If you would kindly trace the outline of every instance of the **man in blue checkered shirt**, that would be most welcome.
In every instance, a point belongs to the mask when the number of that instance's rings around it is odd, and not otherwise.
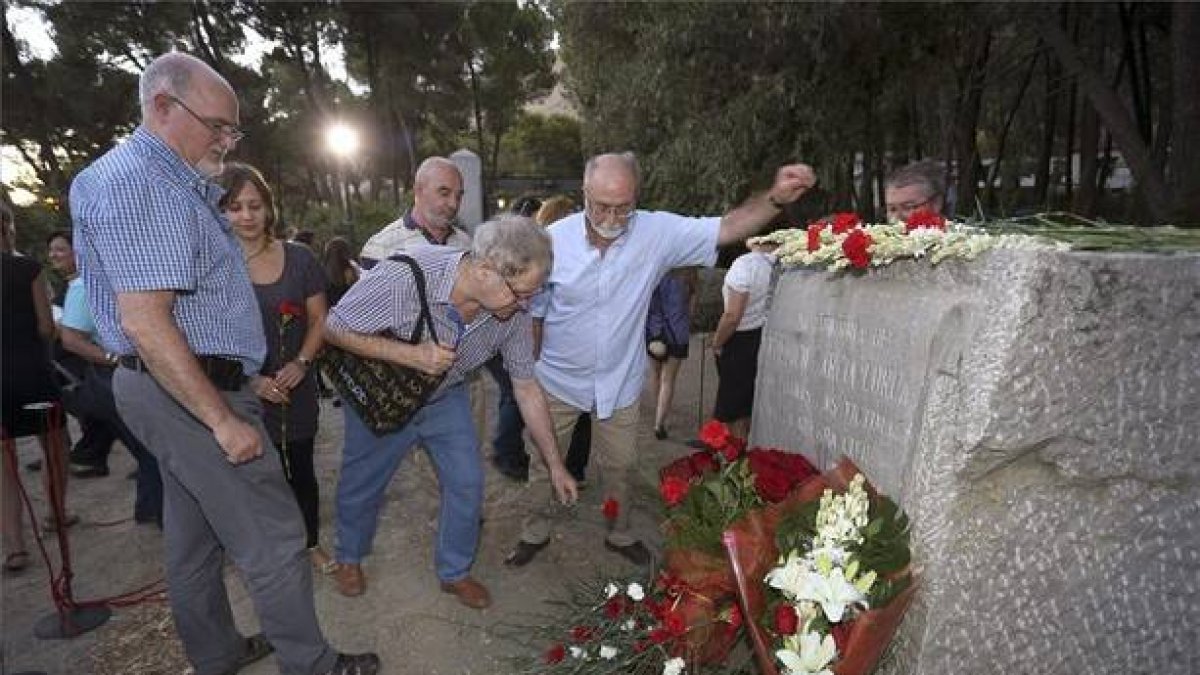
[[[156,58],[140,77],[142,124],[130,138],[79,174],[71,188],[70,203],[90,307],[105,348],[119,356],[112,386],[122,418],[145,445],[154,449],[163,475],[167,582],[176,627],[197,675],[232,673],[276,650],[280,671],[289,675],[377,673],[380,662],[375,654],[341,655],[330,648],[318,626],[301,516],[260,419],[260,405],[248,382],[263,365],[265,338],[248,273],[227,221],[216,206],[221,191],[208,180],[222,169],[225,154],[240,140],[238,101],[230,85],[203,61],[178,52]],[[246,639],[237,632],[223,579],[223,552],[228,552],[238,566],[257,609],[263,633]]]

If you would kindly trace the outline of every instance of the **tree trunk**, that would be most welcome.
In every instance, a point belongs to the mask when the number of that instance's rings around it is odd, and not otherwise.
[[[1097,73],[1085,65],[1070,38],[1054,21],[1042,21],[1037,23],[1037,28],[1042,38],[1052,49],[1062,64],[1066,73],[1079,79],[1079,86],[1092,103],[1120,149],[1146,201],[1147,209],[1154,220],[1161,223],[1170,220],[1172,202],[1169,190],[1161,172],[1153,164],[1150,151],[1114,89],[1101,80]]]
[[[1045,96],[1041,146],[1036,170],[1033,203],[1042,210],[1050,210],[1051,182],[1054,141],[1057,129],[1057,116],[1060,97],[1059,92],[1062,79],[1060,70],[1054,60],[1047,59],[1045,70]]]
[[[1019,86],[1013,103],[1009,109],[998,138],[996,152],[994,160],[986,180],[984,203],[989,210],[995,208],[996,187],[1009,133],[1013,122],[1020,108],[1041,54],[1040,49],[1035,51],[1032,57]]]
[[[985,29],[977,35],[967,73],[963,80],[960,109],[956,126],[956,161],[958,172],[956,215],[973,212],[977,179],[975,171],[978,161],[978,152],[975,138],[984,90],[991,43],[991,29]]]
[[[1200,88],[1196,85],[1200,77],[1200,5],[1180,2],[1172,5],[1172,134],[1172,147],[1167,173],[1174,189],[1174,222],[1200,227],[1200,137]]]

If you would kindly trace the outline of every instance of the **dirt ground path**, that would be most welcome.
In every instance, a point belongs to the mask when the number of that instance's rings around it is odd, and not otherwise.
[[[573,528],[557,532],[555,541],[529,566],[515,570],[502,565],[519,532],[520,516],[515,506],[524,487],[503,477],[487,463],[485,519],[474,575],[490,587],[495,604],[483,612],[466,609],[438,589],[432,559],[438,500],[437,485],[429,460],[419,451],[406,459],[389,488],[373,553],[365,563],[369,586],[365,596],[351,599],[338,595],[330,578],[316,577],[316,603],[322,625],[333,646],[346,651],[376,650],[384,661],[384,673],[399,675],[509,673],[508,657],[521,650],[512,635],[516,627],[538,622],[536,616],[550,610],[544,601],[562,593],[568,580],[593,578],[608,571],[629,572],[633,569],[621,558],[604,550],[599,485],[594,482],[586,489]],[[112,619],[98,631],[69,640],[39,640],[32,635],[35,621],[53,612],[45,568],[35,553],[35,564],[17,576],[5,576],[2,583],[3,651],[0,675],[23,673],[69,674],[96,673],[188,673],[165,606],[154,604],[115,610]],[[68,508],[83,520],[71,530],[75,598],[82,600],[130,591],[162,578],[160,533],[153,527],[132,522],[132,482],[124,476],[134,465],[126,452],[118,449],[112,455],[110,477],[71,481]],[[653,438],[653,395],[646,390],[642,398],[639,447],[642,455],[633,527],[654,551],[661,550],[656,472],[661,463],[690,451],[682,443],[695,435],[700,413],[710,411],[717,378],[711,357],[707,357],[701,374],[702,338],[693,337],[690,359],[681,368],[666,441]],[[322,489],[322,542],[332,551],[333,493],[341,450],[342,414],[323,400],[317,448],[317,471]],[[252,605],[233,568],[227,571],[231,598],[240,629],[249,634],[257,629]],[[40,476],[22,469],[21,474],[42,511]],[[271,659],[244,670],[242,675],[265,675],[279,672]],[[18,449],[22,464],[41,455],[35,443],[25,440]],[[494,387],[484,375],[490,401],[494,401]],[[45,542],[57,560],[53,539]]]

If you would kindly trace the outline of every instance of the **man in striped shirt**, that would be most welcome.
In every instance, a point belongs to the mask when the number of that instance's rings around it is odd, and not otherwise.
[[[527,302],[541,288],[552,266],[552,247],[547,234],[530,219],[513,217],[485,223],[477,229],[470,252],[437,246],[416,247],[408,252],[422,271],[435,330],[439,340],[413,344],[379,335],[386,330],[405,337],[412,334],[422,309],[411,266],[386,259],[364,275],[329,313],[327,341],[363,357],[381,359],[446,378],[432,397],[401,430],[377,437],[350,406],[345,406],[345,446],[337,493],[337,586],[345,596],[360,596],[367,586],[361,562],[371,549],[386,486],[403,459],[417,442],[426,448],[437,470],[442,494],[435,561],[441,588],[469,607],[481,609],[491,604],[489,591],[469,574],[478,542],[483,496],[483,469],[464,378],[499,353],[512,376],[517,405],[548,470],[557,498],[566,505],[575,501],[578,489],[560,459],[544,393],[533,375],[532,327]]]

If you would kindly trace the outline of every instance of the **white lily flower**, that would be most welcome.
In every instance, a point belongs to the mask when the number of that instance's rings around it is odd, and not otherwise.
[[[630,632],[636,627],[636,623],[634,619],[629,619],[622,624],[622,630],[626,632]]]
[[[773,569],[766,575],[765,580],[770,586],[779,589],[788,597],[795,598],[804,584],[804,578],[811,570],[810,565],[795,551],[791,551],[783,565]]]
[[[685,668],[685,661],[680,657],[674,657],[664,663],[663,675],[683,675]]]
[[[785,648],[777,651],[776,656],[785,666],[785,675],[833,675],[827,667],[837,655],[836,645],[831,635],[822,636],[815,632],[809,632],[785,639]]]
[[[569,651],[572,658],[579,659],[583,659],[586,657],[586,653],[584,649],[577,646],[570,646]]]
[[[618,650],[614,647],[602,645],[599,651],[599,656],[606,660],[611,660],[616,657]]]
[[[851,605],[864,603],[866,598],[855,586],[847,581],[841,568],[834,567],[827,576],[816,572],[805,573],[795,597],[800,600],[808,600],[820,604],[822,610],[830,622],[836,623],[841,621],[846,610]]]
[[[611,582],[606,585],[605,589],[606,598],[610,598],[610,599],[620,592],[620,588],[614,583]]]
[[[629,584],[627,591],[628,597],[636,602],[639,602],[643,600],[645,596],[643,588],[640,584],[634,582]]]

